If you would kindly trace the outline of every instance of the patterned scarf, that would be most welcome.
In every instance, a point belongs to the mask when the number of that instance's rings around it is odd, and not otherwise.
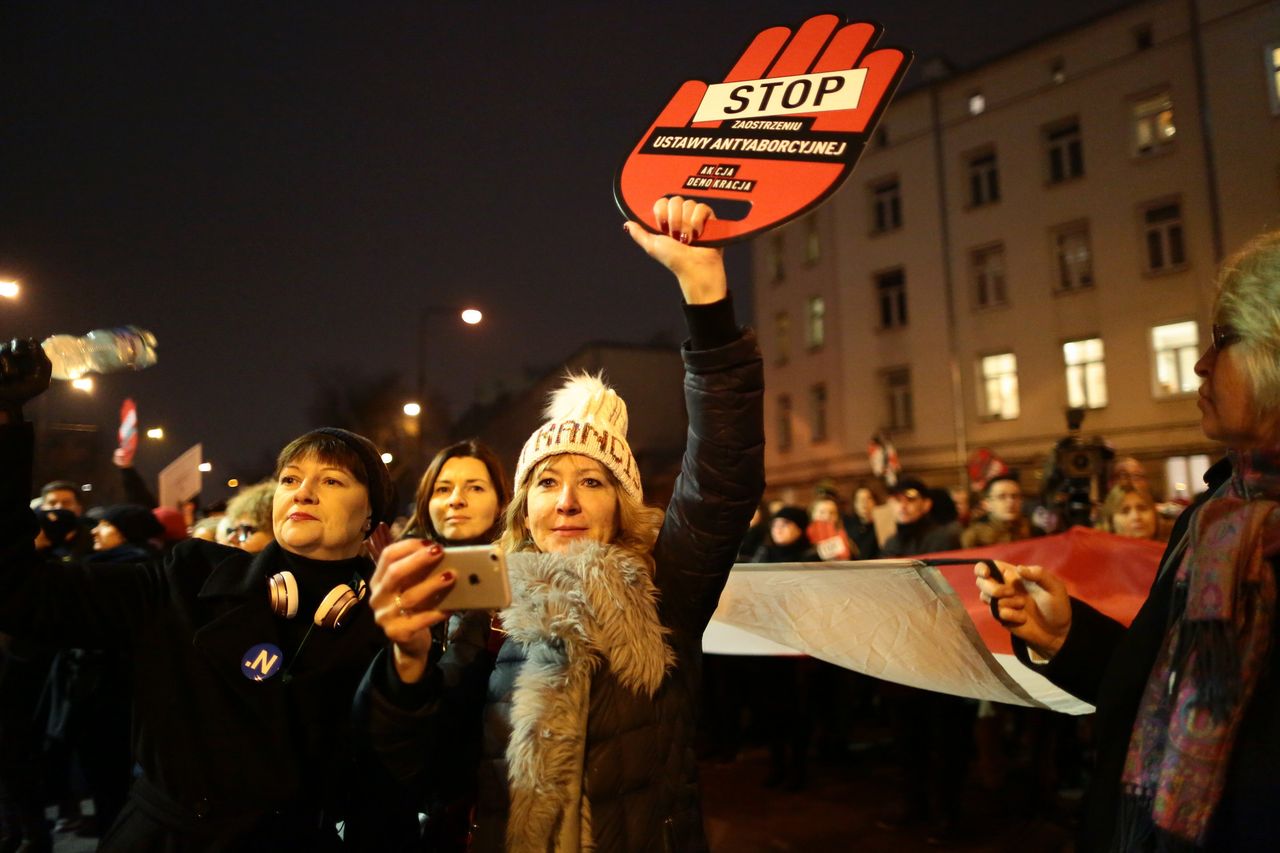
[[[1122,778],[1124,793],[1118,842],[1120,850],[1193,849],[1200,846],[1221,797],[1236,735],[1270,651],[1276,592],[1275,576],[1268,559],[1280,552],[1280,448],[1247,453],[1230,452],[1233,474],[1227,489],[1198,508],[1190,538],[1176,573],[1170,624],[1143,694],[1133,729]]]

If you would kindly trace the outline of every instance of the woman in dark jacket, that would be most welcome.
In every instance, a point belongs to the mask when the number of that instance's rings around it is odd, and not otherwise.
[[[290,443],[279,456],[273,522],[277,542],[256,555],[198,540],[184,542],[162,560],[90,567],[41,565],[33,552],[34,522],[25,502],[30,484],[32,429],[22,418],[20,405],[48,386],[49,362],[34,340],[0,346],[0,631],[64,646],[126,648],[133,670],[133,756],[142,771],[117,822],[100,842],[106,851],[343,849],[335,824],[344,820],[347,849],[389,849],[413,823],[414,813],[391,795],[371,762],[358,762],[350,746],[350,707],[355,688],[383,640],[367,606],[359,602],[360,587],[373,566],[361,553],[365,534],[392,506],[389,475],[368,440],[342,430],[318,429]]]
[[[1099,763],[1082,824],[1081,850],[1276,850],[1280,845],[1280,657],[1277,653],[1276,560],[1280,553],[1280,231],[1260,237],[1224,264],[1213,312],[1212,341],[1196,365],[1203,433],[1227,446],[1227,456],[1207,473],[1208,495],[1179,519],[1147,600],[1128,629],[1068,594],[1062,579],[1040,567],[998,564],[1004,583],[997,583],[984,566],[975,569],[984,600],[997,599],[999,616],[1013,633],[1018,657],[1067,690],[1098,707]]]
[[[503,516],[510,498],[510,490],[501,464],[495,452],[477,439],[468,439],[445,447],[436,454],[421,478],[416,495],[414,509],[403,538],[417,538],[439,543],[445,548],[491,544],[497,540],[503,528]],[[471,831],[471,813],[475,800],[474,786],[456,779],[441,779],[427,791],[422,805],[426,819],[423,825],[421,850],[433,853],[460,853],[467,850]],[[449,622],[436,625],[436,639],[444,641]],[[487,649],[476,653],[491,660],[492,656]],[[492,635],[487,647],[496,650]],[[453,628],[458,628],[460,615],[454,618]]]
[[[693,753],[695,692],[699,679],[702,637],[763,487],[761,365],[754,339],[734,324],[719,251],[682,244],[629,223],[628,231],[638,244],[675,273],[685,298],[691,338],[683,350],[689,434],[680,476],[666,512],[643,506],[640,478],[626,439],[627,409],[616,393],[594,377],[573,377],[552,397],[545,424],[530,437],[521,454],[503,542],[508,552],[514,603],[500,615],[505,638],[495,664],[475,677],[466,667],[476,640],[465,633],[471,618],[447,650],[433,649],[425,627],[444,616],[431,608],[451,580],[418,577],[440,559],[428,549],[401,542],[384,552],[374,581],[372,604],[394,647],[385,664],[371,668],[370,705],[375,747],[398,776],[479,774],[475,851],[705,851]],[[675,197],[656,206],[657,228],[667,233],[699,234],[710,209]],[[449,760],[448,746],[465,737],[483,741],[479,769]]]

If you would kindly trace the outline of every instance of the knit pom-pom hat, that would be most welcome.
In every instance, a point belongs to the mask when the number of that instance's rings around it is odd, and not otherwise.
[[[544,413],[547,420],[524,444],[517,463],[514,482],[518,486],[523,484],[535,466],[548,457],[564,454],[578,454],[594,459],[609,469],[626,493],[639,502],[643,499],[641,482],[634,458],[626,439],[628,424],[627,408],[623,399],[596,374],[567,374],[563,386],[550,395]]]

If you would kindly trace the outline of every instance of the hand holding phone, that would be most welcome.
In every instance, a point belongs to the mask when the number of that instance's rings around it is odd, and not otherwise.
[[[437,604],[437,609],[445,611],[468,610],[501,610],[510,605],[511,592],[505,557],[500,548],[494,545],[452,547],[446,550],[443,558],[432,574],[450,570],[456,579],[453,586]]]

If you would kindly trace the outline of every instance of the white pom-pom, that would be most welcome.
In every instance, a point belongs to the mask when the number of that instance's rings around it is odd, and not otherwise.
[[[550,394],[543,415],[547,420],[560,420],[572,418],[580,418],[597,407],[607,392],[611,390],[603,381],[602,373],[594,375],[583,373],[566,373],[564,385]]]
[[[602,371],[594,375],[587,373],[566,373],[564,385],[549,396],[544,415],[549,421],[559,421],[569,419],[581,421],[593,421],[612,430],[619,438],[625,438],[628,427],[628,417],[625,403],[611,387],[605,384]]]

